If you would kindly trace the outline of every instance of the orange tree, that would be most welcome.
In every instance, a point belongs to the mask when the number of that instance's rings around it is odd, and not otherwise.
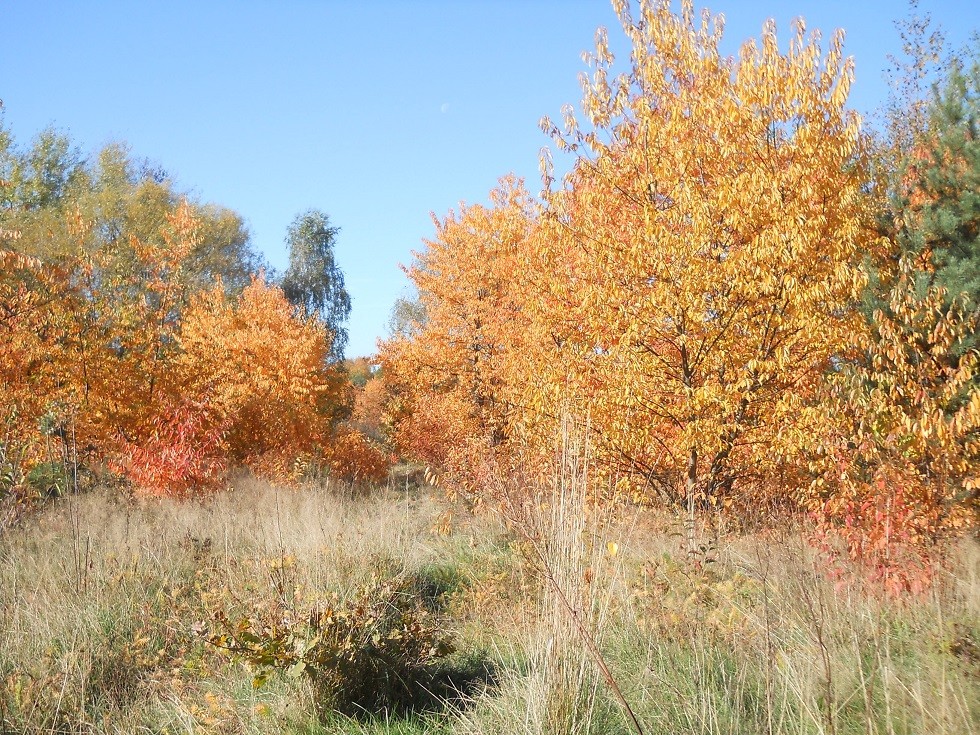
[[[178,381],[178,394],[193,397],[214,412],[216,421],[226,426],[224,437],[230,462],[278,474],[290,474],[292,461],[329,443],[333,424],[347,401],[345,376],[340,365],[327,363],[332,336],[315,318],[299,318],[281,290],[257,277],[236,299],[229,298],[220,285],[194,297],[185,313],[179,339],[180,352],[174,371]]]
[[[388,407],[395,445],[406,456],[455,471],[459,480],[477,469],[470,457],[500,447],[506,440],[511,410],[505,391],[515,361],[521,361],[521,335],[526,326],[521,305],[525,297],[516,269],[519,255],[535,226],[535,204],[520,182],[508,176],[491,194],[491,206],[471,205],[436,222],[436,234],[408,272],[420,296],[417,312],[425,317],[381,345],[382,376],[390,396]]]
[[[38,428],[52,403],[64,397],[64,371],[70,353],[65,349],[66,336],[71,333],[73,305],[79,300],[63,269],[47,269],[36,259],[0,249],[0,341],[3,345],[0,358],[0,462],[16,475],[51,454],[50,440]]]
[[[755,491],[765,479],[792,470],[817,418],[811,406],[816,385],[862,323],[850,305],[862,282],[854,262],[869,243],[858,118],[844,107],[853,74],[838,33],[825,53],[797,20],[786,54],[779,51],[774,24],[767,23],[760,42],[748,40],[733,59],[721,55],[722,18],[695,17],[691,1],[676,15],[665,1],[648,0],[634,19],[626,2],[616,2],[619,18],[632,46],[629,70],[613,79],[614,59],[600,30],[579,118],[567,107],[563,126],[542,122],[559,147],[577,157],[564,186],[546,193],[547,211],[520,268],[536,283],[527,310],[537,330],[523,395],[515,396],[531,422],[569,410],[589,414],[601,463],[642,498],[653,494],[694,505]]]
[[[549,187],[540,206],[507,182],[494,194],[492,208],[472,207],[443,221],[409,273],[418,288],[423,321],[381,349],[392,388],[395,432],[429,444],[415,454],[443,464],[455,454],[474,469],[462,446],[519,444],[533,456],[552,444],[565,413],[589,418],[598,468],[644,499],[654,495],[690,506],[752,495],[775,476],[796,482],[805,470],[800,451],[821,425],[816,389],[831,366],[848,355],[852,336],[866,327],[853,305],[865,279],[855,265],[863,250],[878,245],[869,227],[871,204],[860,188],[866,179],[858,118],[844,107],[853,74],[838,34],[824,51],[798,20],[786,53],[780,53],[772,23],[732,59],[720,55],[722,20],[705,14],[697,20],[688,1],[676,15],[665,1],[645,0],[635,20],[626,2],[616,2],[617,13],[632,47],[629,68],[617,77],[604,30],[599,32],[579,116],[568,106],[561,128],[544,119],[543,127],[576,162],[560,188]]]

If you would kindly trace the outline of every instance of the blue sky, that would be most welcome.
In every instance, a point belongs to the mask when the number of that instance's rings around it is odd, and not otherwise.
[[[87,153],[110,141],[125,140],[136,155],[160,163],[193,196],[234,208],[248,221],[255,245],[274,268],[286,266],[285,230],[297,212],[319,207],[341,228],[336,252],[353,298],[348,355],[369,354],[385,329],[392,303],[408,286],[400,267],[433,231],[429,212],[442,216],[461,201],[482,202],[499,177],[513,170],[537,190],[538,152],[548,141],[536,126],[542,114],[558,118],[562,103],[579,101],[580,52],[591,48],[596,26],[608,26],[613,49],[624,47],[608,0],[421,0],[237,2],[46,2],[42,0],[6,0],[0,4],[0,98],[4,99],[6,124],[23,144],[49,124],[69,133]],[[886,54],[900,51],[893,20],[908,13],[903,0],[713,0],[707,6],[726,15],[726,44],[732,52],[773,16],[784,38],[792,18],[802,15],[810,28],[847,30],[846,52],[856,58],[856,79],[851,105],[865,114],[884,101]],[[919,7],[943,25],[954,48],[980,27],[980,3],[963,0],[922,0]]]

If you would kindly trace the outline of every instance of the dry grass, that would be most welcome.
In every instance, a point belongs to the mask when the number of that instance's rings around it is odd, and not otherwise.
[[[946,733],[958,735],[980,731],[980,550],[965,541],[937,586],[921,599],[897,603],[856,587],[835,588],[822,572],[820,561],[797,535],[727,539],[696,565],[687,558],[679,521],[635,510],[601,518],[587,508],[583,471],[574,467],[542,493],[523,535],[507,532],[491,519],[474,517],[427,491],[382,491],[362,499],[341,498],[323,490],[280,490],[255,481],[201,503],[126,502],[103,492],[62,500],[26,525],[0,536],[0,718],[4,732],[219,733],[315,732],[628,733],[631,721],[605,681],[569,608],[575,611],[646,733]],[[316,723],[308,687],[300,681],[276,676],[260,689],[252,689],[250,672],[205,643],[194,624],[207,623],[216,610],[244,609],[278,599],[299,604],[318,596],[354,590],[381,565],[424,571],[447,600],[450,626],[467,657],[491,656],[500,681],[468,705],[401,720],[332,718]]]
[[[368,500],[345,500],[319,490],[281,490],[252,481],[234,491],[199,503],[151,502],[129,503],[100,492],[60,501],[23,528],[7,532],[0,540],[0,712],[5,732],[273,732],[309,726],[307,692],[302,685],[285,678],[253,691],[249,673],[211,648],[194,632],[219,609],[240,609],[286,596],[299,601],[356,588],[382,565],[395,563],[414,570],[460,556],[453,545],[470,540],[438,536],[430,529],[442,509],[429,494],[380,493]]]

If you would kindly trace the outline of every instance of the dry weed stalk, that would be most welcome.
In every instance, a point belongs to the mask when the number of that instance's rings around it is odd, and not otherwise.
[[[558,450],[548,479],[536,478],[527,484],[511,482],[502,494],[501,513],[510,526],[518,532],[531,551],[532,563],[545,583],[541,611],[549,637],[541,664],[545,673],[556,676],[558,702],[553,701],[548,712],[550,729],[565,727],[574,731],[577,705],[584,704],[586,720],[594,707],[594,685],[584,667],[590,658],[622,709],[632,730],[643,735],[643,727],[608,665],[597,639],[605,613],[603,595],[609,591],[609,567],[604,558],[606,547],[598,537],[599,510],[589,492],[589,425],[579,426],[567,415],[562,418]],[[587,702],[580,703],[568,698],[568,692],[592,692]],[[571,643],[577,639],[582,647],[576,652]]]

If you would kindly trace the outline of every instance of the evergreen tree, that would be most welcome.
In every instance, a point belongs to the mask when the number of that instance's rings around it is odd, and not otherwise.
[[[922,269],[922,285],[939,286],[947,291],[947,305],[965,298],[968,311],[980,308],[980,136],[980,55],[975,50],[970,60],[954,62],[946,79],[936,87],[928,113],[927,126],[909,155],[897,188],[897,238],[903,255],[916,259]]]

